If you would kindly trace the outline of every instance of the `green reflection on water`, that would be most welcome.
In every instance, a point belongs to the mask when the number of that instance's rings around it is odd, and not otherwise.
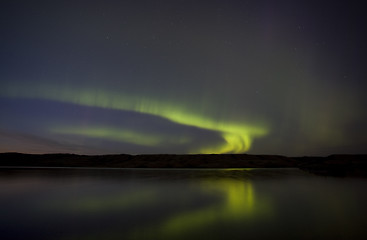
[[[169,219],[161,225],[160,230],[165,234],[174,235],[183,233],[191,229],[196,229],[213,223],[219,220],[222,220],[245,217],[250,217],[250,216],[254,209],[254,195],[251,183],[224,179],[226,180],[212,181],[207,181],[202,184],[203,190],[208,191],[220,191],[226,199],[223,202],[219,204],[195,211],[182,213]]]
[[[236,228],[242,224],[251,222],[257,219],[272,215],[272,210],[266,199],[256,199],[256,195],[254,187],[250,180],[223,177],[225,178],[207,178],[199,180],[197,179],[189,184],[189,189],[184,188],[187,192],[182,194],[175,184],[169,187],[164,183],[163,191],[160,185],[144,186],[143,189],[127,193],[120,197],[117,195],[106,198],[102,197],[94,199],[86,199],[75,202],[73,206],[69,205],[71,211],[86,212],[92,212],[102,216],[108,211],[115,210],[131,210],[142,217],[141,221],[137,221],[133,227],[129,229],[124,226],[116,227],[116,225],[105,229],[101,229],[97,232],[84,235],[73,236],[65,239],[178,239],[199,238],[203,236],[209,237],[213,229],[220,229],[224,225]],[[189,207],[183,207],[179,204],[170,205],[172,202],[166,207],[167,197],[179,202],[183,198],[187,202]],[[155,214],[153,220],[146,221],[143,217],[148,205],[150,210],[155,208],[163,210],[163,212],[157,211],[147,213],[146,217],[152,218],[149,214]],[[192,203],[200,201],[200,196],[210,200],[208,203],[200,206],[193,207]],[[151,186],[151,191],[144,191],[150,188]],[[127,217],[122,214],[122,218]]]
[[[229,179],[218,179],[214,180],[205,180],[200,183],[200,190],[208,194],[220,194],[223,200],[214,204],[200,209],[176,213],[160,223],[154,226],[146,227],[138,227],[130,236],[131,239],[142,239],[150,236],[159,239],[184,239],[187,237],[191,237],[202,234],[209,234],[211,230],[216,227],[221,227],[223,223],[233,223],[244,220],[252,221],[258,216],[268,215],[271,214],[270,206],[264,202],[257,201],[252,183],[248,181]]]
[[[137,191],[132,193],[120,195],[105,196],[101,197],[93,197],[83,198],[76,201],[72,203],[66,205],[66,208],[72,211],[81,213],[85,212],[86,213],[103,213],[110,210],[123,210],[141,207],[141,206],[154,204],[158,199],[157,194],[153,191],[144,190],[142,191]]]

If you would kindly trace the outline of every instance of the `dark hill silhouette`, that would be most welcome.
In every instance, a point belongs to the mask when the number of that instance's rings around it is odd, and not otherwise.
[[[327,157],[288,157],[276,155],[260,155],[238,154],[217,154],[177,155],[168,154],[154,155],[130,155],[126,154],[116,155],[99,155],[95,156],[68,154],[33,154],[11,153],[0,153],[0,166],[5,167],[78,167],[121,168],[299,168],[314,173],[323,175],[346,176],[367,176],[367,155],[331,155]]]

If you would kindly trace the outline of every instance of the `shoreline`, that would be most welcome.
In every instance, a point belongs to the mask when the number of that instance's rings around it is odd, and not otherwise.
[[[319,175],[343,177],[355,176],[360,177],[367,177],[367,155],[332,155],[325,157],[289,157],[277,155],[261,155],[239,154],[210,154],[206,155],[202,154],[184,155],[165,154],[145,155],[130,155],[126,154],[114,155],[95,155],[57,154],[34,154],[12,153],[0,153],[0,168],[61,168],[110,169],[177,169],[181,170],[188,169],[201,169],[205,170],[214,169],[235,169],[258,168],[296,168]]]

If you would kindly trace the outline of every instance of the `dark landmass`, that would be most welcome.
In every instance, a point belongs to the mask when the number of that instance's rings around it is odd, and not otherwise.
[[[331,155],[327,157],[288,157],[276,155],[260,155],[238,154],[178,155],[165,154],[159,155],[129,155],[125,154],[117,155],[103,155],[95,156],[68,154],[32,154],[10,153],[0,153],[0,167],[63,167],[120,168],[298,168],[315,174],[344,177],[350,176],[367,177],[367,155]]]

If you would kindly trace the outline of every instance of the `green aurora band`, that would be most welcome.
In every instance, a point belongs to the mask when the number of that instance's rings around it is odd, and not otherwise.
[[[200,112],[194,111],[192,107],[170,101],[160,101],[150,97],[130,96],[129,94],[85,88],[58,88],[45,85],[16,87],[18,86],[7,86],[1,87],[0,95],[16,98],[44,99],[75,104],[83,106],[98,107],[102,108],[119,110],[130,111],[157,116],[171,121],[178,124],[195,127],[203,129],[217,132],[222,136],[223,140],[222,144],[194,149],[190,153],[214,154],[229,153],[243,153],[249,150],[255,137],[260,137],[268,134],[268,128],[263,124],[256,126],[240,122],[221,120],[217,120]],[[124,141],[140,145],[147,145],[152,146],[160,142],[159,138],[152,137],[142,140],[142,134],[131,131],[123,134],[122,131],[113,131],[107,128],[103,129],[101,128],[95,129],[91,128],[75,131],[75,128],[66,127],[54,129],[53,132],[78,135],[90,137],[103,138]]]
[[[121,128],[114,128],[106,127],[94,126],[92,127],[82,127],[84,128],[76,127],[69,127],[55,128],[51,129],[51,132],[63,134],[78,135],[89,137],[112,140],[122,142],[130,143],[143,146],[157,146],[164,143],[168,142],[172,143],[181,144],[188,142],[190,140],[187,138],[169,138],[166,136],[159,136],[155,134],[144,133],[135,131],[129,129]]]

